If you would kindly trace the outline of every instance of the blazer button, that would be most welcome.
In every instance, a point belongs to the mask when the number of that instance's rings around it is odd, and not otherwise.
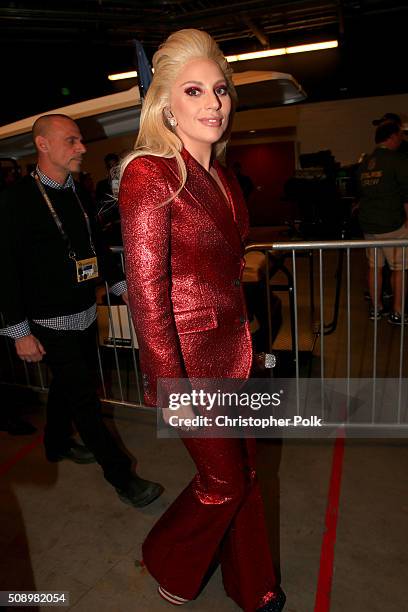
[[[149,385],[148,376],[147,374],[143,374],[142,376],[143,386],[146,390],[147,389]]]
[[[246,322],[246,317],[242,316],[241,315],[240,319],[239,319],[241,324],[245,324]]]
[[[238,287],[242,284],[241,283],[240,279],[235,279],[233,282],[233,284],[237,287]]]

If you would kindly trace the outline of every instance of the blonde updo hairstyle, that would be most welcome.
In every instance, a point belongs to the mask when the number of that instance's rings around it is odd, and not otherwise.
[[[181,69],[190,61],[194,59],[209,59],[217,63],[225,77],[231,99],[231,109],[228,125],[221,139],[214,146],[214,153],[218,159],[223,157],[228,139],[230,135],[233,117],[237,99],[235,88],[232,81],[232,70],[214,39],[208,33],[195,29],[183,29],[170,35],[153,56],[153,63],[154,75],[142,106],[139,132],[133,152],[126,156],[121,165],[121,176],[129,162],[138,157],[145,155],[152,155],[167,158],[176,158],[180,176],[180,184],[177,194],[183,188],[187,177],[186,166],[180,153],[183,147],[183,143],[169,123],[164,111],[170,107],[170,91]]]

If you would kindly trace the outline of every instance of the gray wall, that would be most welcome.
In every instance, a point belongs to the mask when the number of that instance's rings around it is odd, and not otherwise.
[[[404,122],[408,119],[408,93],[399,95],[375,97],[307,104],[300,105],[297,127],[297,140],[300,146],[300,153],[310,153],[330,148],[337,161],[344,165],[355,163],[363,152],[367,152],[373,149],[375,128],[371,123],[373,119],[381,117],[385,112],[393,112],[399,114]]]

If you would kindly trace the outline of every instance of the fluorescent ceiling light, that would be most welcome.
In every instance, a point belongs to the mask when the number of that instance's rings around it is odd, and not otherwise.
[[[245,54],[239,54],[228,56],[226,56],[227,61],[231,63],[231,62],[247,60],[255,59],[280,55],[284,55],[286,51],[284,47],[279,49],[271,49],[262,51],[243,53]]]
[[[286,48],[286,54],[296,53],[300,53],[304,52],[334,48],[338,47],[338,40],[334,40],[325,42],[310,44],[300,45]]]
[[[120,73],[108,75],[108,79],[112,81],[120,80],[137,77],[137,72],[135,71],[130,71],[128,72]]]
[[[266,50],[226,56],[227,61],[231,63],[233,62],[249,60],[275,56],[321,50],[338,47],[338,41],[335,40],[316,43],[300,45],[289,47]],[[112,81],[127,79],[137,77],[137,71],[130,71],[128,72],[120,73],[108,75],[108,79]]]
[[[335,40],[318,43],[307,44],[290,47],[265,50],[257,52],[253,52],[228,56],[226,56],[227,61],[231,63],[233,62],[249,60],[282,55],[289,54],[313,51],[338,47],[338,41]]]

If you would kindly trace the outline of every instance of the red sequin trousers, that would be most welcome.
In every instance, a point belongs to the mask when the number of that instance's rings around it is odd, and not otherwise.
[[[246,612],[253,612],[274,596],[278,589],[267,537],[263,505],[255,472],[256,441],[252,439],[244,440],[239,439],[183,438],[184,443],[196,465],[198,472],[191,482],[153,527],[143,545],[143,556],[146,567],[159,584],[174,595],[191,600],[197,596],[215,563],[221,562],[224,587],[228,595]]]

